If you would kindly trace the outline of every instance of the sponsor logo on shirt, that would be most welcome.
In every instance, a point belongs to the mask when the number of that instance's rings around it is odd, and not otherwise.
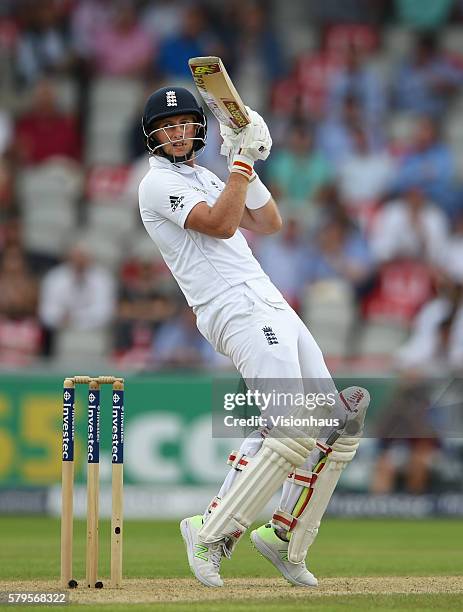
[[[182,209],[184,206],[183,199],[184,201],[184,196],[170,196],[170,203],[171,211],[174,212],[179,208]]]
[[[191,188],[197,191],[207,195],[208,194],[207,190],[199,188],[199,187],[192,185],[190,185],[190,189]]]

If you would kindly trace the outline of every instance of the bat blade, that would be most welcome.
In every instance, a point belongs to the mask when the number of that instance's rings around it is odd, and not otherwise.
[[[242,129],[251,122],[243,102],[232,82],[220,57],[196,57],[189,59],[189,66],[196,86],[200,94],[214,115],[220,123],[237,130]]]

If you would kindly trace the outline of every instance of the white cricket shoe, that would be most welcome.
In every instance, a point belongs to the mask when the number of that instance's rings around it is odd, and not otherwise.
[[[292,563],[288,561],[288,547],[289,543],[282,540],[277,536],[273,528],[270,524],[266,524],[253,531],[250,536],[253,544],[263,557],[269,560],[283,576],[287,581],[296,586],[313,587],[318,586],[318,579],[306,568],[304,560],[297,564]]]
[[[223,543],[206,544],[200,541],[197,534],[202,526],[202,515],[195,516],[183,519],[180,524],[181,533],[184,540],[188,556],[189,565],[193,573],[198,580],[206,586],[215,587],[219,587],[223,586],[223,581],[220,576],[220,564],[223,554]]]

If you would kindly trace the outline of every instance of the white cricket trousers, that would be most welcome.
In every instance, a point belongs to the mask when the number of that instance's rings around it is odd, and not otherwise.
[[[198,328],[202,334],[212,345],[216,351],[229,357],[244,380],[289,378],[294,379],[322,379],[331,378],[320,349],[308,329],[268,278],[255,279],[231,288],[205,305],[196,309]]]
[[[308,329],[267,277],[245,282],[228,290],[205,305],[195,309],[198,329],[217,351],[229,357],[249,387],[254,390],[257,382],[257,386],[262,392],[267,387],[274,387],[274,381],[281,379],[292,379],[293,389],[305,392],[326,392],[327,382],[336,391],[321,351]],[[285,482],[279,507],[291,513],[303,487]],[[253,458],[263,443],[263,438],[257,430],[245,439],[239,451]],[[218,497],[223,498],[240,472],[231,469],[220,490]],[[304,468],[310,471],[319,452],[315,451],[309,457]],[[323,388],[318,387],[323,381]]]

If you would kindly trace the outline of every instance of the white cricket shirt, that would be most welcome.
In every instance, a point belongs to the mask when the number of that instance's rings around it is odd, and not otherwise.
[[[188,215],[196,204],[204,200],[211,208],[224,188],[224,183],[215,175],[204,167],[173,163],[166,159],[154,156],[149,159],[150,169],[141,182],[139,188],[139,202],[141,218],[148,233],[159,249],[167,265],[176,279],[190,306],[198,306],[206,303],[231,287],[252,279],[268,278],[253,255],[243,235],[238,229],[230,239],[221,239],[209,236],[193,230],[185,229],[184,225]]]

